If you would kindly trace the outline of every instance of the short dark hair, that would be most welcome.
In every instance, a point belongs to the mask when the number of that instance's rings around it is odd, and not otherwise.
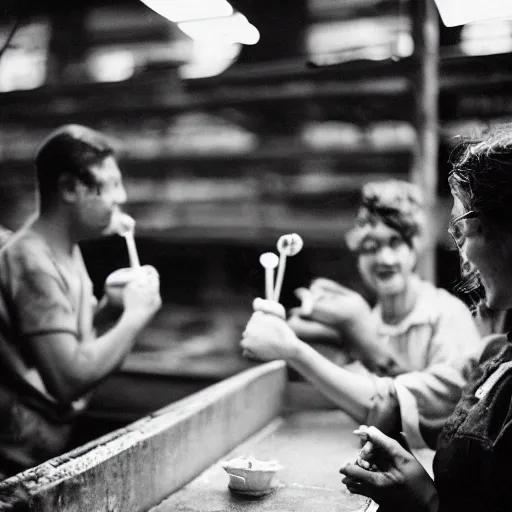
[[[57,191],[59,179],[62,174],[67,173],[91,187],[96,185],[95,178],[91,172],[90,167],[100,163],[106,158],[114,154],[114,150],[107,138],[99,132],[84,126],[73,124],[67,124],[53,131],[44,141],[37,152],[35,163],[40,199],[40,207],[43,211],[49,206]]]

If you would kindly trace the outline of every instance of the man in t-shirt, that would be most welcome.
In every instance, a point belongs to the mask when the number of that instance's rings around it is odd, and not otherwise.
[[[161,305],[158,273],[153,267],[145,266],[135,272],[123,291],[122,310],[116,323],[102,335],[96,335],[94,318],[112,306],[105,295],[98,305],[77,242],[107,233],[126,198],[121,176],[112,148],[102,134],[83,126],[66,125],[52,133],[43,143],[36,156],[35,165],[38,179],[39,215],[11,237],[0,251],[0,476],[9,476],[60,454],[67,449],[74,418],[86,405],[89,391],[118,367],[130,351],[138,334],[150,321]]]

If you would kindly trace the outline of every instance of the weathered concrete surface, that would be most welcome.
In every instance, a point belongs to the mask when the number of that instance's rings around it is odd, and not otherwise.
[[[6,481],[6,485],[15,485],[19,481],[28,487],[35,499],[33,510],[43,512],[141,512],[147,510],[194,478],[215,461],[270,422],[282,409],[287,375],[284,363],[277,361],[253,368],[173,404],[121,430],[108,435],[63,456],[55,459]]]
[[[339,408],[335,403],[324,395],[314,386],[308,382],[301,380],[303,381],[293,381],[289,382],[285,392],[284,407],[284,412],[292,412],[304,410],[306,411],[317,410],[338,410]]]
[[[96,389],[90,405],[90,409],[115,415],[121,419],[136,415],[137,419],[150,413],[175,401],[257,365],[241,358],[241,353],[208,354],[200,357],[191,357],[176,350],[159,350],[161,351],[132,352],[127,358],[122,368],[107,379]]]
[[[278,473],[279,483],[273,494],[257,499],[250,499],[232,494],[227,487],[229,478],[218,462],[214,464],[186,486],[155,507],[149,512],[250,512],[254,511],[285,512],[352,512],[365,510],[367,499],[349,494],[342,482],[339,468],[346,463],[355,459],[358,447],[358,441],[352,432],[357,425],[344,413],[337,411],[296,412],[276,420],[251,439],[234,449],[226,458],[248,455],[252,455],[261,460],[276,459],[286,467]]]

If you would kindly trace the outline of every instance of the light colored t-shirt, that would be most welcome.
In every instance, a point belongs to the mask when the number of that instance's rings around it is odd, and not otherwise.
[[[73,271],[69,270],[57,261],[51,249],[43,238],[31,230],[29,225],[16,233],[0,251],[0,322],[2,326],[0,345],[1,365],[8,366],[7,370],[15,373],[40,393],[42,402],[46,405],[58,402],[47,389],[40,374],[30,349],[29,339],[37,335],[67,332],[75,336],[79,342],[95,336],[93,321],[97,301],[93,294],[93,288],[78,246],[74,247],[73,262]],[[77,411],[83,408],[86,400],[82,398],[73,403],[72,407]]]

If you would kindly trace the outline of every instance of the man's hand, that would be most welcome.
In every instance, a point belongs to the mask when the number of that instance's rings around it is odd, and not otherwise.
[[[145,265],[136,271],[133,278],[124,288],[123,293],[124,313],[142,324],[148,323],[160,308],[162,304],[159,288],[160,288],[159,274],[153,266]]]
[[[385,508],[399,512],[413,511],[418,512],[436,512],[438,508],[438,498],[434,483],[426,471],[414,457],[396,441],[384,435],[381,431],[374,427],[370,427],[365,430],[366,441],[359,454],[358,463],[354,464],[348,464],[339,471],[346,476],[343,481],[350,492],[363,495],[369,497]]]
[[[283,359],[287,360],[294,357],[300,343],[301,343],[287,324],[284,318],[285,314],[284,309],[278,302],[260,299],[256,299],[253,304],[255,310],[244,331],[241,346],[244,351],[244,355],[264,360],[268,360]]]

